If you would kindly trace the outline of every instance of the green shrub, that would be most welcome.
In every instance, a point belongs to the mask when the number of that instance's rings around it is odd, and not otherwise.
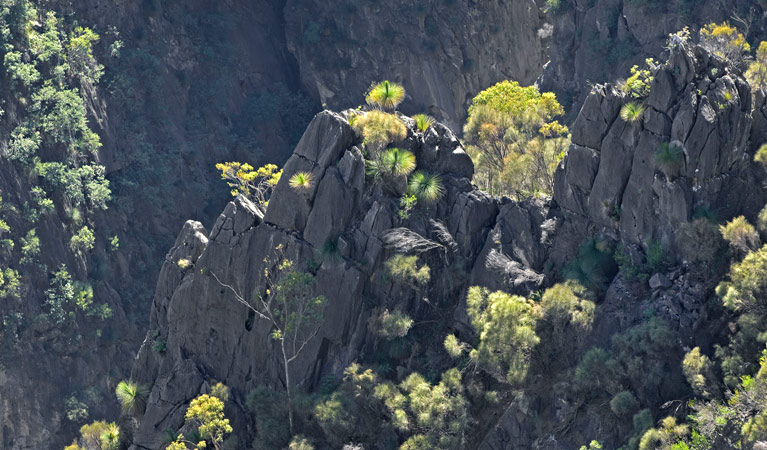
[[[548,13],[556,15],[565,12],[569,7],[568,0],[546,0],[544,10]]]
[[[30,264],[37,261],[38,257],[40,254],[40,242],[35,229],[31,229],[26,234],[26,236],[21,238],[21,251],[22,255],[20,261],[21,264]]]
[[[387,308],[375,319],[374,330],[375,333],[389,340],[404,337],[413,325],[413,320],[407,314],[397,311],[389,312]]]
[[[686,260],[694,263],[707,264],[713,262],[718,253],[722,250],[724,242],[716,224],[704,217],[699,217],[690,222],[685,223],[680,226],[676,232],[676,242],[683,256]]]
[[[0,298],[8,298],[6,297],[20,298],[21,294],[21,283],[20,285],[21,277],[19,272],[14,269],[6,268],[4,270],[0,270]]]
[[[26,165],[31,164],[35,155],[36,157],[41,141],[40,135],[39,131],[31,130],[22,124],[13,130],[11,134],[11,139],[8,144],[8,158],[13,161],[18,161]]]
[[[472,324],[480,339],[479,343],[470,353],[471,358],[492,375],[513,385],[520,384],[526,377],[532,350],[541,341],[535,332],[536,318],[532,305],[524,298],[507,294],[501,291],[490,293],[487,289],[474,286],[470,288],[467,297],[468,314]]]
[[[557,284],[549,288],[543,293],[539,306],[537,329],[537,334],[542,338],[538,348],[542,355],[541,360],[554,363],[568,358],[559,358],[559,354],[573,352],[581,342],[584,336],[590,331],[594,316],[595,304],[587,297],[585,288],[575,282],[569,282],[562,284]]]
[[[416,289],[424,288],[430,281],[430,269],[428,265],[418,266],[418,257],[414,255],[408,256],[398,254],[390,258],[384,263],[388,274],[396,282],[404,285],[408,285]]]
[[[73,422],[78,423],[83,422],[88,419],[89,414],[87,409],[87,405],[79,401],[74,395],[65,400],[66,415],[67,419]]]
[[[288,450],[314,450],[314,447],[308,439],[302,436],[294,436],[291,440],[288,446]]]
[[[631,76],[622,84],[621,88],[631,99],[640,100],[650,95],[650,89],[654,78],[652,72],[657,64],[651,59],[647,59],[645,63],[648,68],[640,69],[638,65],[636,65],[631,68]]]
[[[696,394],[705,398],[712,396],[708,389],[709,384],[713,381],[713,374],[710,360],[707,356],[701,353],[699,347],[696,347],[686,354],[682,364],[683,371],[688,382],[691,386]]]
[[[258,387],[249,394],[246,402],[249,409],[256,416],[256,437],[254,441],[255,448],[285,448],[289,443],[291,437],[288,422],[287,399],[284,391],[277,391],[264,387]],[[319,421],[322,425],[321,415],[316,414]]]
[[[733,219],[725,225],[719,227],[722,237],[727,241],[734,252],[739,255],[743,255],[758,248],[760,244],[759,236],[754,227],[746,220],[744,216],[740,216]]]
[[[70,240],[70,247],[72,251],[79,255],[82,255],[93,248],[95,243],[95,236],[92,230],[86,226],[84,226],[75,234],[74,234]]]
[[[761,41],[759,46],[756,52],[756,56],[753,62],[751,62],[745,75],[753,91],[767,88],[767,42]],[[767,160],[762,160],[761,163],[765,164]],[[767,157],[765,154],[762,158]]]
[[[416,127],[419,131],[423,132],[427,131],[435,122],[435,120],[433,117],[423,114],[418,114],[412,117],[416,123]]]
[[[615,415],[622,418],[628,417],[634,414],[639,408],[639,403],[633,393],[629,391],[623,391],[613,396],[610,402],[610,408]]]
[[[750,253],[741,261],[731,266],[728,276],[728,281],[723,281],[717,286],[716,291],[726,307],[734,311],[744,313],[755,313],[762,314],[767,311],[767,245],[758,250]]]
[[[386,113],[381,111],[373,110],[356,117],[354,124],[354,129],[358,131],[362,136],[366,147],[370,153],[374,156],[390,143],[403,140],[407,135],[407,128],[403,121],[395,115]]]
[[[648,268],[650,273],[655,273],[664,269],[669,263],[666,253],[660,241],[652,241],[652,240],[647,243],[646,252],[646,257]]]

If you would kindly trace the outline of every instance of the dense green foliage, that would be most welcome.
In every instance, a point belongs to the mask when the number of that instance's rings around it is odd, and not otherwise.
[[[486,288],[471,287],[467,297],[468,314],[480,338],[478,346],[471,351],[471,358],[491,374],[513,385],[521,384],[527,375],[530,359],[530,353],[540,340],[535,331],[535,318],[533,305],[522,297],[510,295],[500,291],[490,293]]]
[[[82,345],[85,333],[101,337],[101,329],[84,324],[87,316],[96,316],[100,321],[111,317],[111,310],[106,304],[94,301],[92,285],[101,274],[89,270],[92,281],[74,279],[65,264],[77,256],[86,269],[90,266],[89,253],[101,240],[96,224],[100,222],[99,213],[107,208],[112,198],[112,191],[103,166],[99,164],[97,154],[101,146],[100,139],[91,125],[86,99],[90,98],[104,71],[94,56],[94,48],[102,38],[91,29],[28,0],[5,0],[0,2],[0,44],[4,54],[0,75],[7,94],[0,113],[4,118],[8,134],[8,147],[1,161],[20,176],[19,191],[3,193],[6,199],[0,199],[0,297],[16,300],[5,302],[0,313],[0,341],[14,342],[36,323],[51,325],[51,341],[70,346]],[[43,220],[55,219],[64,226],[54,233],[49,226],[40,226]],[[43,292],[31,287],[48,277],[51,287]],[[49,250],[62,240],[66,254]],[[22,291],[26,297],[25,304],[20,303]],[[35,303],[42,307],[36,311]]]
[[[503,81],[479,93],[472,101],[464,131],[469,153],[476,166],[475,182],[486,191],[495,195],[529,196],[540,193],[551,196],[553,190],[553,173],[569,144],[568,129],[552,118],[565,113],[554,94],[549,92],[541,94],[534,86],[523,87],[514,81]]]

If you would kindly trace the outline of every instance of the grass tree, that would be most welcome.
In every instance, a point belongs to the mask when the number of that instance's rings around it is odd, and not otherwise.
[[[232,292],[236,300],[271,325],[271,338],[279,344],[282,367],[284,372],[290,432],[294,433],[292,398],[292,384],[290,374],[290,366],[318,333],[322,323],[326,300],[324,296],[313,294],[316,279],[313,274],[296,269],[294,262],[286,258],[284,246],[280,243],[264,261],[263,283],[265,290],[261,293],[254,293],[252,302],[245,299],[233,286],[223,283],[213,272],[209,272],[218,283]]]
[[[312,181],[312,177],[310,173],[306,172],[297,172],[289,179],[289,184],[293,189],[298,190],[308,190],[311,186]]]
[[[623,121],[634,124],[641,122],[645,107],[640,103],[631,101],[623,106],[620,111],[620,116]]]
[[[424,132],[435,123],[435,119],[433,117],[423,114],[418,114],[412,117],[416,123],[416,127],[420,132]]]
[[[432,204],[438,201],[445,195],[445,189],[440,175],[430,173],[423,171],[418,171],[411,176],[408,186],[408,192],[416,197],[418,201],[428,204]]]
[[[129,380],[124,380],[119,382],[116,388],[115,393],[124,413],[135,414],[142,410],[145,406],[147,398],[150,390],[145,386],[141,385]]]
[[[412,152],[396,148],[392,148],[384,151],[381,155],[380,162],[378,165],[382,174],[396,176],[409,175],[416,168],[416,157]]]
[[[404,100],[405,94],[405,90],[402,85],[385,80],[381,82],[373,84],[366,95],[366,103],[384,110],[392,111]]]

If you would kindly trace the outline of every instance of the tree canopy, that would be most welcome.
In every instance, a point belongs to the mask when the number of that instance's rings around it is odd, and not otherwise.
[[[565,111],[557,100],[555,94],[550,92],[540,93],[535,86],[523,87],[518,82],[508,80],[499,83],[479,93],[473,100],[468,112],[468,118],[464,128],[469,153],[476,166],[475,181],[479,186],[495,195],[511,195],[519,197],[540,194],[551,195],[553,191],[553,174],[569,143],[568,128],[553,119]]]

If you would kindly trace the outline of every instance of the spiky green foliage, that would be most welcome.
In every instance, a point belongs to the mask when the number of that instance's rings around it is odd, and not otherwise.
[[[458,340],[458,339],[454,334],[446,335],[443,345],[448,354],[451,358],[456,359],[462,356],[466,350],[468,346],[464,343]]]
[[[525,379],[528,370],[531,351],[540,341],[535,330],[536,320],[532,304],[522,297],[510,295],[501,291],[491,292],[484,288],[475,286],[470,288],[467,297],[467,312],[479,338],[479,344],[470,353],[472,359],[491,374],[516,386]]]
[[[744,216],[734,217],[731,221],[719,227],[722,236],[729,244],[732,250],[737,254],[742,256],[749,252],[757,249],[761,245],[759,236],[755,228],[746,220]]]
[[[418,171],[411,176],[408,185],[408,193],[415,196],[421,202],[428,204],[432,204],[440,200],[445,195],[445,189],[440,175],[430,173],[423,171]]]
[[[400,311],[390,311],[386,309],[376,319],[374,327],[374,331],[379,335],[386,339],[390,340],[403,337],[407,334],[413,324],[413,319],[406,314]]]
[[[656,151],[654,155],[655,162],[659,169],[663,172],[667,179],[671,180],[676,176],[684,164],[684,151],[682,146],[679,143],[674,142],[670,143],[663,143]]]
[[[636,102],[632,101],[622,106],[620,112],[620,116],[623,121],[631,123],[637,123],[641,121],[644,112],[646,108],[643,104]]]
[[[305,172],[301,171],[303,172],[298,172],[291,176],[289,180],[289,184],[293,189],[298,190],[308,190],[311,186],[312,180],[312,176],[309,172]]]
[[[392,148],[384,151],[381,155],[379,165],[381,172],[384,174],[395,176],[409,175],[416,168],[416,157],[412,152],[396,148]]]
[[[124,380],[119,382],[115,390],[117,398],[122,407],[123,411],[127,413],[136,414],[144,408],[149,392],[148,388],[129,380]]]
[[[385,80],[379,83],[374,83],[366,95],[366,102],[371,105],[376,106],[385,110],[393,110],[404,100],[405,94],[405,90],[402,85]]]
[[[416,127],[419,131],[424,132],[430,127],[434,124],[435,120],[433,117],[423,114],[418,114],[412,117],[416,123]]]

